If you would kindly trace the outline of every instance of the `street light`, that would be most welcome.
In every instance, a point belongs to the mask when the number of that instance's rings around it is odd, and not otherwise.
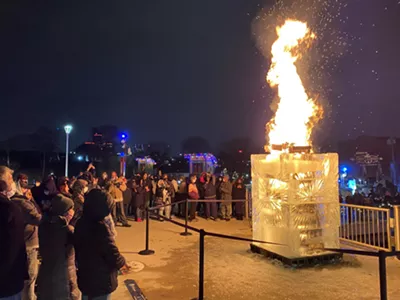
[[[68,177],[68,167],[69,149],[69,135],[73,128],[72,125],[65,125],[64,128],[66,135],[66,150],[65,167],[65,177]]]

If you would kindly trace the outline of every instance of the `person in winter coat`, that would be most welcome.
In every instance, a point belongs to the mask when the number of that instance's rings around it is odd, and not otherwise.
[[[172,204],[175,197],[175,191],[174,187],[172,183],[169,179],[167,174],[164,174],[163,177],[164,185],[166,192],[167,190],[166,196],[164,202],[166,204]],[[172,206],[168,206],[170,207],[169,216],[170,219],[171,217]]]
[[[156,206],[161,206],[161,205],[170,204],[170,201],[168,195],[168,191],[166,187],[165,188],[165,184],[164,180],[160,179],[157,183],[156,194],[156,198],[155,202]],[[164,206],[162,207],[158,210],[159,216],[165,216],[166,218],[170,218],[171,216],[171,206],[169,205],[168,206]],[[163,218],[159,218],[160,222],[165,220]]]
[[[242,178],[238,178],[232,189],[232,199],[235,200],[242,200],[246,199],[246,189],[243,183],[243,182]],[[239,220],[243,220],[244,214],[244,202],[236,202],[235,205],[235,211],[236,219]]]
[[[25,242],[24,237],[24,218],[23,214],[18,206],[14,201],[9,201],[15,192],[15,185],[12,176],[13,171],[6,166],[0,166],[0,299],[15,300],[20,300],[22,291],[24,287],[24,281],[28,279],[27,266],[27,259]]]
[[[108,184],[108,174],[105,172],[104,171],[99,179],[98,184],[99,185],[101,189],[105,189]]]
[[[143,184],[145,188],[146,192],[145,206],[148,207],[152,205],[151,201],[153,197],[154,194],[155,196],[155,192],[153,192],[153,180],[150,178],[149,177],[147,173],[144,173],[142,177],[143,179]]]
[[[197,179],[196,175],[192,175],[190,178],[190,182],[188,186],[188,198],[191,200],[198,200],[200,196],[199,195],[199,191],[197,185]],[[190,205],[190,213],[189,220],[192,221],[197,221],[196,217],[197,203],[198,202],[191,202]]]
[[[136,219],[137,222],[142,222],[142,221],[144,217],[145,208],[146,196],[147,193],[146,188],[144,185],[144,183],[143,179],[137,179],[135,191],[135,195],[134,199],[135,199]]]
[[[229,222],[232,214],[232,204],[230,200],[232,200],[232,185],[229,180],[229,176],[225,175],[219,188],[220,190],[221,196],[221,200],[223,200],[221,203],[221,211],[222,219],[224,219]]]
[[[88,192],[89,192],[93,189],[101,189],[100,185],[98,184],[99,180],[97,177],[92,177],[92,181],[90,182],[88,182]]]
[[[122,223],[122,226],[127,227],[131,227],[128,222],[124,211],[123,202],[123,193],[127,188],[125,183],[124,183],[122,178],[118,178],[116,172],[112,172],[112,176],[107,188],[108,191],[111,195],[114,200],[113,217],[115,225],[118,222]]]
[[[106,216],[110,215],[113,205],[113,198],[107,193],[100,190],[92,190],[87,196],[84,204],[83,215],[76,225],[74,238],[74,242],[78,267],[78,285],[83,295],[83,300],[91,299],[94,300],[111,300],[111,293],[115,291],[118,285],[117,274],[119,269],[123,268],[127,269],[124,257],[120,253],[105,221]]]
[[[68,224],[74,215],[72,199],[68,198],[61,194],[57,194],[52,200],[50,214],[44,217],[39,229],[39,247],[42,260],[39,272],[38,281],[38,300],[80,300],[80,293],[77,284],[74,249],[72,241],[73,227]]]
[[[88,190],[88,185],[86,181],[81,179],[78,179],[74,184],[72,188],[72,199],[74,203],[74,215],[70,223],[70,225],[75,227],[76,224],[79,219],[82,215],[83,211],[83,206],[85,198],[84,197]]]
[[[176,200],[178,201],[182,201],[188,199],[188,192],[186,178],[183,176],[182,176],[179,181],[178,192],[177,190],[176,196]],[[185,217],[186,212],[185,209],[185,203],[180,203],[182,204],[178,204],[179,208],[178,212],[178,216],[183,217]]]
[[[70,183],[68,178],[64,176],[63,176],[58,179],[58,183],[57,187],[59,192],[65,196],[69,198],[72,198],[72,194],[70,192]]]
[[[37,191],[33,192],[32,192],[34,200],[36,201],[43,213],[47,212],[50,208],[53,197],[58,194],[57,186],[55,180],[53,176],[49,176],[46,180],[44,180]]]
[[[133,184],[131,180],[127,181],[124,177],[123,180],[123,181],[126,186],[127,187],[125,191],[123,191],[123,204],[125,216],[129,215],[129,208],[132,202],[133,195],[132,191],[133,187]]]
[[[216,194],[215,177],[208,173],[206,176],[206,178],[204,186],[204,196],[205,200],[215,200],[216,198]],[[218,214],[217,204],[216,202],[212,202],[210,203],[205,203],[205,216],[207,220],[211,217],[215,222],[217,220]]]
[[[16,194],[10,199],[18,205],[23,214],[24,220],[24,237],[26,248],[29,279],[25,281],[22,296],[22,300],[36,300],[35,290],[36,278],[37,280],[39,266],[38,255],[39,242],[38,237],[38,227],[40,224],[42,219],[42,215],[38,206],[34,200],[28,186],[28,177],[24,174],[19,174],[16,185]]]

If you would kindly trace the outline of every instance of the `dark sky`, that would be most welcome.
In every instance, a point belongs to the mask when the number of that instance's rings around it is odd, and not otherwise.
[[[19,133],[31,132],[40,126],[57,127],[69,122],[75,126],[71,141],[76,144],[88,138],[92,125],[115,124],[128,132],[132,142],[168,141],[177,151],[181,140],[190,135],[199,135],[209,139],[213,146],[232,137],[248,136],[260,144],[264,143],[264,125],[271,116],[269,89],[264,86],[269,60],[258,51],[252,31],[252,22],[263,6],[271,5],[274,1],[238,0],[160,0],[30,1],[2,0],[0,4],[0,69],[2,114],[0,126],[8,129],[0,131],[0,140]],[[326,119],[327,136],[333,140],[355,137],[360,134],[393,135],[400,136],[400,128],[397,124],[400,107],[399,73],[400,67],[399,51],[400,5],[397,0],[349,0],[337,18],[347,20],[337,25],[345,35],[353,37],[351,45],[346,46],[345,55],[341,56],[329,84],[333,91],[326,100],[330,103],[330,117]],[[274,37],[275,33],[272,29],[268,35]]]

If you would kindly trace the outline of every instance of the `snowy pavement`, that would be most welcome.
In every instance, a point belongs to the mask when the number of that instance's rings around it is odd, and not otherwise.
[[[249,243],[209,237],[205,239],[205,296],[207,300],[216,299],[277,299],[284,300],[311,299],[316,300],[379,299],[379,279],[377,258],[346,255],[342,263],[330,266],[321,266],[305,269],[296,269],[284,267],[281,263],[250,252]],[[167,222],[162,223],[152,220],[150,224],[150,248],[156,251],[153,256],[140,256],[137,252],[144,249],[145,233],[145,223],[132,223],[132,228],[118,227],[117,244],[127,260],[139,266],[136,271],[119,278],[119,286],[112,299],[133,299],[123,281],[129,279],[135,280],[148,300],[186,300],[195,298],[197,294],[198,270],[198,233],[188,237],[181,236],[182,228]],[[200,219],[200,221],[190,225],[209,231],[251,238],[251,229],[249,221],[214,222]],[[387,258],[389,300],[400,300],[400,261],[394,258]],[[141,262],[145,267],[140,270]]]

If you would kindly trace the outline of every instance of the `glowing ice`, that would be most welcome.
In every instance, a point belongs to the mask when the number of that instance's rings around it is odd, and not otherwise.
[[[339,231],[340,221],[338,193],[338,155],[334,153],[320,154],[310,154],[286,153],[282,152],[265,155],[251,155],[252,173],[253,239],[282,244],[286,246],[280,246],[257,243],[256,246],[288,258],[320,255],[324,254],[323,248],[339,248]]]

